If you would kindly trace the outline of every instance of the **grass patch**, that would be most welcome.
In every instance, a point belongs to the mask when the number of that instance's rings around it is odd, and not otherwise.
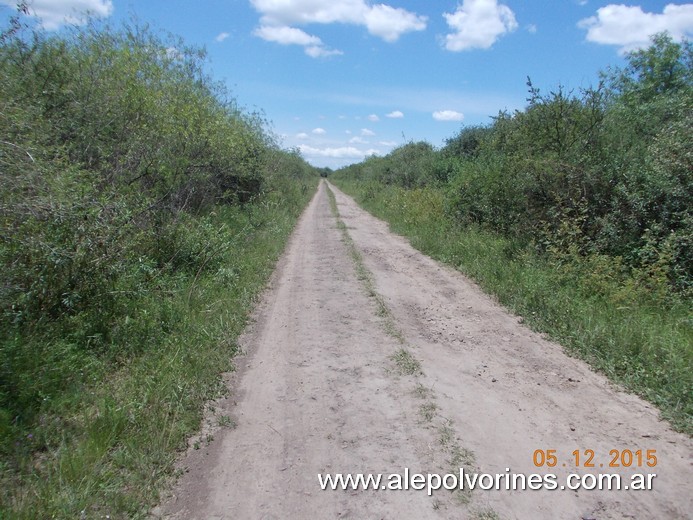
[[[655,404],[674,427],[689,434],[693,434],[693,311],[690,300],[660,305],[639,292],[630,291],[627,283],[616,284],[613,280],[613,270],[602,257],[587,258],[581,263],[556,263],[511,240],[476,227],[459,227],[445,212],[446,197],[441,189],[427,188],[410,190],[368,182],[357,182],[334,179],[340,188],[353,195],[364,208],[390,223],[392,230],[409,238],[412,246],[436,259],[453,266],[472,278],[513,312],[523,317],[526,324],[538,331],[544,332],[563,345],[568,353],[580,357],[611,379]]]
[[[420,399],[428,399],[433,397],[431,390],[422,384],[418,383],[415,388],[413,392],[414,396]]]
[[[237,426],[237,422],[230,417],[226,415],[222,415],[217,418],[217,425],[222,428],[226,428],[235,429]]]
[[[424,422],[430,423],[436,415],[437,409],[437,405],[434,403],[429,401],[419,407],[419,412]]]
[[[421,366],[418,360],[415,359],[408,350],[404,348],[400,348],[396,353],[392,355],[392,359],[401,375],[416,375],[422,373]]]
[[[472,520],[500,520],[501,517],[494,510],[490,509],[481,509],[472,512]]]
[[[465,448],[461,447],[455,435],[452,421],[448,419],[443,419],[443,421],[438,427],[439,441],[442,447],[449,456],[448,465],[448,472],[454,474],[458,474],[459,470],[463,468],[465,472],[474,472],[475,457],[472,451]],[[464,489],[455,488],[452,492],[457,501],[464,505],[469,505],[473,496],[473,492],[465,486]]]

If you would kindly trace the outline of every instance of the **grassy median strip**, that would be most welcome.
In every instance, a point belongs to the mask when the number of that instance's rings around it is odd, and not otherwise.
[[[362,256],[356,247],[344,223],[340,218],[335,196],[329,186],[326,186],[332,212],[342,233],[343,240],[354,263],[357,277],[363,284],[367,293],[375,302],[377,315],[384,320],[384,328],[388,334],[398,340],[404,346],[405,340],[403,335],[397,327],[391,314],[385,302],[382,297],[377,291],[371,274],[365,266],[363,260]],[[418,363],[404,347],[398,353],[395,360],[398,366],[403,367],[408,373],[413,373],[420,369]]]
[[[415,382],[414,395],[423,401],[419,408],[419,414],[424,423],[433,426],[438,434],[438,445],[447,458],[447,473],[456,474],[462,468],[469,472],[476,471],[474,453],[461,446],[459,440],[456,436],[453,422],[441,415],[441,411],[434,401],[435,397],[432,391],[421,384],[420,379],[424,374],[420,363],[411,353],[405,337],[397,327],[393,317],[381,295],[377,291],[371,274],[365,266],[362,257],[339,214],[335,196],[330,187],[326,186],[332,212],[343,235],[343,240],[354,263],[357,276],[362,282],[368,295],[375,300],[378,316],[383,319],[386,333],[395,338],[402,345],[390,358],[393,362],[399,375],[413,377]],[[471,519],[499,518],[493,509],[485,508],[483,509],[470,509]],[[452,491],[458,503],[469,507],[473,498],[470,489]],[[433,502],[434,510],[440,509],[441,501],[436,497]]]

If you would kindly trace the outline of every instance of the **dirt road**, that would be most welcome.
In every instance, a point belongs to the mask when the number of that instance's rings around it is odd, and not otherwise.
[[[460,274],[420,254],[334,187],[339,218],[331,210],[325,181],[303,215],[242,344],[247,353],[236,360],[240,370],[229,378],[231,396],[216,405],[216,416],[229,425],[208,429],[199,444],[180,464],[186,470],[169,499],[155,512],[158,517],[188,519],[342,519],[457,518],[552,519],[692,518],[693,445],[688,437],[671,431],[652,406],[613,387],[584,364],[563,354],[561,347],[530,331]],[[469,472],[496,474],[556,474],[559,487],[570,473],[621,473],[627,480],[634,473],[656,473],[652,491],[543,490],[535,491],[436,491],[430,498],[425,491],[320,491],[318,473],[430,473],[459,473],[460,466]],[[613,450],[656,450],[657,467],[608,468]],[[536,468],[533,463],[534,450],[556,450],[557,466]],[[573,452],[580,449],[582,467],[586,450],[594,450],[594,468],[575,468]]]

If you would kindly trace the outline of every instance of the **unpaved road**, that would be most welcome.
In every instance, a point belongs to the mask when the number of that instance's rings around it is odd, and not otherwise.
[[[592,373],[583,362],[567,357],[559,346],[532,332],[459,273],[420,254],[333,186],[343,227],[331,211],[325,181],[303,215],[242,344],[247,353],[236,360],[240,370],[229,378],[231,397],[216,404],[217,417],[230,416],[232,425],[204,432],[215,440],[203,442],[180,462],[185,472],[155,516],[184,519],[304,519],[493,518],[516,519],[692,519],[693,444],[689,438],[672,431],[650,404],[613,388],[603,376]],[[425,491],[320,491],[318,473],[417,473],[457,473],[461,465],[468,471],[492,473],[556,474],[560,486],[569,473],[656,473],[652,491],[613,491],[579,490],[436,492],[430,498]],[[657,467],[607,469],[612,450],[656,450]],[[596,468],[574,470],[573,450],[594,450]],[[558,466],[535,468],[532,455],[537,450],[556,450]],[[357,269],[350,246],[360,252],[364,269]],[[408,373],[406,362],[410,355],[421,367]]]

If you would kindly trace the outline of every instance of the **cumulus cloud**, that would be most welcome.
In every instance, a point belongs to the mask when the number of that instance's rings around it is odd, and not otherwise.
[[[304,140],[309,138],[309,136],[307,133],[303,132],[296,134],[295,138],[297,139]]]
[[[392,119],[404,118],[404,113],[398,110],[391,112],[386,115],[387,118],[394,118]]]
[[[368,144],[368,141],[365,140],[360,137],[357,136],[352,138],[349,141],[350,144]]]
[[[393,141],[379,141],[378,144],[382,146],[392,147],[397,145],[397,142]]]
[[[501,4],[496,0],[464,0],[454,13],[444,13],[443,15],[448,25],[455,32],[445,35],[445,49],[456,52],[473,49],[488,49],[503,35],[517,29],[518,25],[513,12],[508,6]]]
[[[255,31],[255,35],[264,38],[267,28],[290,30],[298,30],[294,26],[303,26],[311,24],[326,24],[339,23],[364,26],[373,35],[379,37],[388,42],[394,42],[407,32],[425,30],[427,18],[400,8],[396,8],[383,4],[370,5],[366,0],[251,0],[251,4],[260,14],[260,28]],[[313,57],[317,57],[341,54],[339,50],[330,50],[317,38],[318,42],[306,43],[290,42],[299,45],[304,45],[307,54]],[[301,31],[304,35],[308,36],[306,32]],[[269,41],[282,42],[270,39]]]
[[[28,3],[30,15],[40,20],[40,23],[43,28],[50,31],[55,30],[66,24],[83,25],[86,21],[89,15],[98,18],[105,18],[109,16],[113,13],[113,4],[111,0],[34,0]],[[17,0],[0,0],[0,3],[16,8]]]
[[[363,129],[361,129],[361,135],[364,136],[372,136],[377,135],[372,130],[365,128]]]
[[[611,4],[597,10],[596,15],[582,20],[578,23],[578,27],[587,30],[586,40],[594,43],[619,46],[619,53],[623,53],[649,46],[651,36],[657,33],[667,31],[674,39],[679,40],[693,36],[693,4],[687,4],[681,5],[669,4],[665,6],[662,13],[656,13],[644,12],[640,6],[631,6]]]
[[[361,150],[355,147],[350,146],[340,147],[333,147],[317,148],[306,145],[300,145],[299,148],[302,154],[308,157],[322,157],[356,159],[362,159],[370,155],[378,154],[380,151],[373,149],[365,150]]]
[[[263,25],[254,30],[253,34],[267,41],[278,43],[282,45],[296,45],[303,46],[306,54],[314,58],[325,57],[342,54],[342,51],[327,48],[319,37],[311,35],[300,29],[286,26],[279,26]]]
[[[435,120],[440,121],[461,121],[464,119],[464,115],[462,113],[452,110],[444,110],[440,111],[433,112],[432,116]]]
[[[375,114],[370,114],[367,119],[372,122],[376,122],[380,121],[380,118]]]
[[[321,128],[316,128],[312,130],[312,133],[316,135],[323,135],[327,133],[325,129]]]
[[[284,45],[292,45],[313,46],[322,45],[322,41],[318,37],[310,35],[300,29],[290,27],[282,26],[277,27],[273,26],[261,26],[254,31],[255,35],[267,41],[274,42]]]
[[[215,41],[220,43],[224,41],[230,37],[230,33],[227,32],[223,32],[221,33],[215,37]]]
[[[426,17],[420,16],[400,8],[394,8],[390,6],[382,4],[378,4],[366,9],[364,16],[366,27],[371,34],[379,37],[388,42],[396,42],[402,34],[412,31],[420,31],[426,29]]]

